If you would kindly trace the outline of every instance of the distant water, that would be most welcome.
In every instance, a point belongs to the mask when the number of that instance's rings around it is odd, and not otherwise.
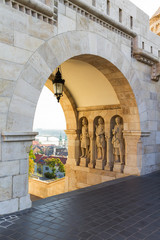
[[[64,133],[64,130],[60,129],[61,130],[53,129],[42,129],[39,128],[32,130],[39,133],[38,137],[39,136],[53,136],[59,138],[61,135],[63,139],[64,138],[66,137],[65,131]]]
[[[59,144],[59,139],[56,137],[48,137],[42,136],[38,136],[37,135],[36,140],[39,140],[40,143],[45,144],[54,144],[58,146]]]

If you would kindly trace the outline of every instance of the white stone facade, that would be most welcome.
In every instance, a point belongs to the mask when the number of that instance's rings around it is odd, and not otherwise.
[[[41,2],[34,0],[35,8],[24,0],[19,1],[5,0],[0,0],[0,84],[1,88],[0,95],[0,128],[1,132],[0,147],[0,215],[31,207],[31,204],[28,193],[28,187],[27,174],[28,170],[27,163],[29,148],[36,133],[32,133],[32,128],[36,105],[42,89],[45,84],[50,88],[50,84],[47,80],[56,67],[71,58],[91,64],[101,72],[111,84],[118,98],[120,110],[107,111],[103,105],[101,111],[98,106],[88,106],[93,108],[89,110],[77,107],[70,91],[66,88],[61,103],[66,119],[69,151],[68,164],[68,176],[73,175],[77,168],[76,164],[79,160],[79,129],[78,122],[80,117],[87,116],[90,120],[90,127],[94,116],[103,115],[105,122],[118,111],[123,117],[127,156],[125,170],[125,174],[145,174],[160,169],[160,104],[159,61],[158,52],[160,45],[160,38],[149,30],[149,17],[139,9],[127,0],[114,0],[110,0],[110,11],[108,15],[106,1],[97,0],[94,7],[91,0],[84,1],[80,0],[65,1],[61,0]],[[68,177],[67,189],[76,189],[75,178]]]

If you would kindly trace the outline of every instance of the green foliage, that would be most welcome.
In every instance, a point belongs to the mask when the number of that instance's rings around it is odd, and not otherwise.
[[[55,169],[56,162],[54,158],[49,158],[45,160],[46,164],[49,166],[52,171],[52,173],[47,172],[45,175],[47,178],[52,179],[50,178],[55,178],[56,177],[55,173],[56,171],[56,167]]]
[[[29,173],[28,173],[30,177],[34,172],[34,168],[35,164],[33,160],[34,159],[29,158]]]
[[[33,152],[32,146],[31,146],[29,154],[29,158],[34,159],[32,160],[36,159],[36,158]]]
[[[56,165],[56,159],[54,158],[49,158],[45,160],[47,166],[48,165],[50,168],[50,169],[54,169]]]
[[[59,166],[59,171],[61,172],[65,172],[64,164],[63,164],[59,158],[57,158],[57,164],[55,165]]]
[[[52,173],[48,172],[47,172],[44,174],[46,178],[53,179],[54,178],[55,180],[56,176],[52,171]]]
[[[43,169],[42,171],[42,165],[38,163],[37,166],[37,173],[42,174]]]
[[[60,172],[65,172],[64,164],[63,164],[59,158],[49,158],[45,160],[47,166],[48,165],[52,171],[53,176],[57,176],[55,174],[56,170],[56,166],[58,166]],[[49,177],[48,171],[47,174]],[[45,175],[47,178],[46,174]],[[56,177],[51,177],[54,178]]]
[[[36,158],[33,152],[32,146],[31,146],[29,154],[29,176],[31,176],[34,172],[34,165],[35,167],[34,159]]]

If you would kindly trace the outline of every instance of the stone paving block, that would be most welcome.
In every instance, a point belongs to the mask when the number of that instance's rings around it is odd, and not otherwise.
[[[0,227],[0,240],[2,235],[5,240],[10,236],[15,240],[19,239],[24,240],[33,240],[42,239],[45,235],[45,239],[51,240],[55,240],[59,239],[64,240],[71,239],[82,240],[103,240],[107,239],[118,240],[139,240],[143,239],[154,240],[154,239],[158,240],[160,235],[160,225],[159,221],[160,215],[158,199],[160,191],[159,187],[160,183],[159,172],[147,176],[129,179],[111,185],[107,185],[97,189],[97,186],[90,191],[81,190],[77,195],[77,191],[62,196],[51,197],[46,204],[46,199],[36,202],[36,208],[33,207],[26,211],[22,211],[8,216],[0,215],[0,221],[5,223],[7,229]],[[13,221],[17,215],[20,220]],[[7,226],[10,222],[15,224]]]

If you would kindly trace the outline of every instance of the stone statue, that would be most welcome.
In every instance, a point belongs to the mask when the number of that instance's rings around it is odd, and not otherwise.
[[[81,146],[81,154],[82,152],[81,158],[88,158],[89,156],[89,149],[90,141],[88,131],[88,125],[87,120],[88,119],[84,118],[82,120],[82,132],[80,136]]]
[[[96,140],[97,154],[97,159],[100,160],[104,160],[105,152],[105,139],[104,124],[103,120],[100,116],[100,118],[98,118],[98,125],[96,127],[96,133],[95,131],[96,136]]]
[[[112,140],[113,148],[113,153],[115,157],[115,163],[116,163],[120,162],[123,166],[124,162],[124,149],[123,132],[123,124],[122,126],[120,117],[116,117],[115,120],[116,126],[115,124],[113,131],[112,129],[113,136]]]

